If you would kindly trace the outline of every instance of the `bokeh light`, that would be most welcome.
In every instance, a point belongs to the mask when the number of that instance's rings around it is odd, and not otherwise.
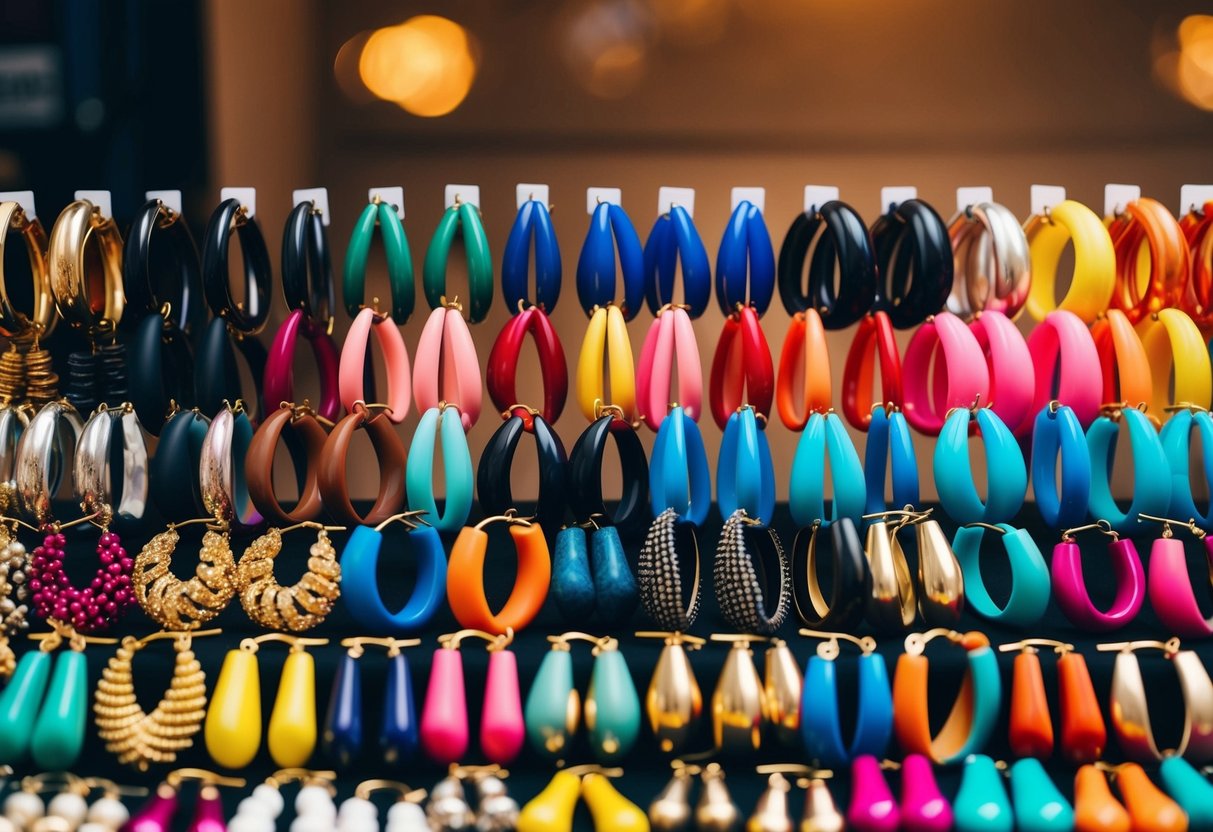
[[[649,6],[635,0],[599,0],[580,9],[565,20],[561,42],[564,59],[581,85],[594,96],[606,99],[622,98],[634,90],[644,78],[648,65],[648,56],[656,36],[656,24]]]
[[[443,116],[457,108],[468,95],[476,74],[475,49],[468,32],[454,21],[436,15],[420,15],[395,26],[378,29],[368,37],[360,52],[358,64],[359,77],[366,88],[377,97],[394,103],[412,114],[425,117]]]
[[[1154,67],[1156,76],[1167,86],[1191,104],[1202,109],[1213,111],[1213,15],[1190,15],[1182,20],[1177,28],[1175,40],[1170,46],[1155,57]]]

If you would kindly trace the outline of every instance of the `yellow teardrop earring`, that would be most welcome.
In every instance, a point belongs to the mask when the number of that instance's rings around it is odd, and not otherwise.
[[[315,748],[317,733],[314,660],[305,647],[328,645],[329,639],[306,638],[280,633],[270,633],[242,640],[239,648],[227,652],[205,719],[205,738],[208,751],[215,762],[227,768],[239,769],[248,765],[256,755],[261,743],[261,698],[257,653],[261,644],[267,642],[281,642],[290,645],[290,650],[284,664],[268,730],[268,746],[272,758],[279,767],[294,768],[304,766]]]

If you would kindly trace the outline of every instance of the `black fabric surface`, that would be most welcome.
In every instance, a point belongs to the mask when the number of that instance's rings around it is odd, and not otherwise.
[[[1007,630],[966,613],[961,628],[985,631],[994,646],[1029,636],[1058,638],[1073,642],[1086,659],[1109,726],[1109,761],[1120,761],[1107,708],[1114,653],[1096,653],[1096,642],[1167,637],[1148,605],[1127,629],[1097,638],[1071,627],[1053,605],[1043,621],[1030,631]],[[630,627],[605,631],[593,621],[564,622],[550,600],[540,615],[514,642],[523,697],[548,646],[545,636],[573,629],[618,637],[642,700],[661,646],[659,641],[632,638],[632,631],[651,627],[641,609]],[[415,787],[431,788],[445,771],[422,758],[389,767],[376,759],[376,738],[386,666],[382,651],[369,651],[362,661],[366,751],[356,766],[340,771],[339,800],[350,795],[358,781],[376,776],[402,780]],[[1182,701],[1174,671],[1156,650],[1140,654],[1158,745],[1172,748],[1184,724]],[[669,778],[668,760],[658,752],[646,725],[617,785],[628,798],[645,808]],[[761,752],[746,758],[721,758],[734,799],[748,814],[766,782],[752,768],[763,762],[805,762],[800,747],[782,748],[769,738]],[[249,780],[248,789],[226,792],[231,807],[275,768],[265,748],[265,734],[286,650],[285,645],[266,644],[259,653],[263,721],[262,750],[254,764],[238,774]],[[333,616],[307,635],[332,638],[330,646],[315,648],[318,719],[323,720],[343,637],[361,634],[340,600]],[[964,667],[964,651],[940,642],[929,647],[932,724],[937,731],[959,686]],[[259,633],[236,601],[213,624],[224,628],[223,636],[195,639],[194,646],[213,688],[226,650],[236,648],[241,638]],[[403,528],[395,524],[382,548],[380,586],[389,607],[403,603],[413,585],[412,561],[405,548]],[[151,710],[167,684],[173,663],[170,642],[160,641],[144,649],[135,659],[135,677],[141,704]],[[711,560],[722,520],[714,515],[699,533],[704,605],[692,633],[704,637],[723,630],[711,588]],[[155,786],[165,771],[121,770],[96,738],[90,715],[89,740],[76,773],[109,776],[123,783]],[[467,763],[481,763],[476,740],[485,679],[486,654],[481,643],[472,641],[463,650],[472,743]],[[706,702],[700,740],[691,751],[707,750],[711,743],[710,698],[729,646],[717,644],[689,654]],[[419,716],[437,635],[460,629],[445,605],[422,637],[425,645],[408,651]],[[494,527],[486,566],[490,600],[500,605],[512,584],[514,557],[507,533]],[[509,791],[522,804],[539,792],[551,777],[553,766],[526,749],[510,768]],[[1104,536],[1081,537],[1090,591],[1097,604],[1105,605],[1114,594],[1111,572],[1106,565]],[[300,576],[314,532],[302,529],[286,536],[276,575],[287,585]],[[1006,561],[995,535],[987,535],[983,552],[984,576],[993,596],[1001,602],[1008,592]],[[79,584],[93,572],[95,532],[73,530],[68,549],[68,571]],[[838,673],[845,737],[849,737],[855,706],[855,650],[844,648]],[[1003,674],[1003,717],[987,752],[996,758],[1008,758],[1006,715],[1009,703],[1013,653],[999,656]],[[173,569],[181,577],[192,573],[201,532],[184,528]],[[1042,526],[1031,504],[1022,515],[1047,561],[1059,533]],[[803,668],[818,642],[797,637],[794,615],[781,631]],[[1040,653],[1055,729],[1059,732],[1055,667],[1051,653]],[[116,634],[146,635],[157,628],[137,609],[121,621]],[[892,675],[905,633],[875,633]],[[1189,545],[1189,562],[1198,595],[1207,596],[1206,566],[1196,545]],[[193,749],[181,756],[177,766],[213,767],[199,731]],[[592,660],[588,648],[573,650],[576,681],[584,696]],[[94,685],[114,647],[89,647],[90,682]],[[1054,759],[1047,767],[1064,793],[1072,793],[1073,768]],[[124,543],[133,557],[157,528],[123,532]],[[774,521],[790,551],[794,530],[784,505]],[[943,792],[951,798],[960,782],[958,768],[938,773]],[[831,786],[840,808],[846,810],[848,776],[844,773]],[[594,762],[582,739],[567,758],[570,764]],[[1193,645],[1207,666],[1213,666],[1213,643]],[[1137,539],[1138,551],[1148,563],[1151,533]],[[633,535],[624,541],[633,563],[642,539]],[[332,768],[319,746],[311,763],[314,768]],[[589,815],[580,808],[577,829],[592,829]],[[802,792],[792,795],[793,812],[801,811]],[[339,553],[347,535],[338,532],[332,536]],[[235,540],[233,546],[238,557],[249,540]],[[294,789],[288,787],[286,828]],[[754,658],[761,672],[763,654],[758,646]],[[820,567],[828,591],[828,563]],[[897,773],[889,772],[890,784],[897,790]],[[887,756],[900,757],[894,743]],[[31,550],[38,541],[22,537]],[[188,803],[179,824],[188,821]],[[30,648],[23,638],[17,651]]]

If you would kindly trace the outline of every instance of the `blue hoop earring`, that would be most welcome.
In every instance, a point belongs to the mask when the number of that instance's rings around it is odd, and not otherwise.
[[[760,208],[743,199],[734,209],[718,250],[715,280],[717,299],[723,314],[730,315],[740,306],[752,305],[760,317],[767,310],[774,293],[776,260],[771,239]]]
[[[454,532],[462,528],[470,513],[473,501],[473,469],[471,457],[459,410],[456,406],[445,404],[437,408],[431,408],[423,414],[414,432],[406,464],[406,490],[410,509],[433,519],[432,526],[441,532]],[[433,467],[435,443],[440,432],[445,486],[445,498],[443,512],[439,514],[433,490]]]
[[[1050,571],[1037,545],[1026,530],[1015,528],[1004,523],[994,524],[977,523],[959,527],[953,540],[952,549],[960,565],[964,579],[965,599],[976,613],[989,620],[1013,626],[1025,626],[1037,623],[1047,610],[1051,589]],[[1000,608],[989,595],[981,573],[981,543],[986,529],[999,532],[1008,560],[1011,576],[1011,592],[1006,604]]]
[[[528,257],[532,239],[534,245],[535,298],[533,304],[551,314],[555,309],[561,289],[562,267],[560,251],[548,208],[545,204],[532,198],[520,206],[505,246],[501,270],[503,295],[508,309],[513,312],[530,302],[528,295]]]
[[[624,300],[621,306],[625,320],[631,320],[638,312],[643,302],[645,277],[643,249],[638,234],[623,208],[616,204],[600,203],[593,213],[588,231],[580,253],[577,269],[577,288],[580,305],[588,312],[596,307],[605,307],[616,300],[616,247],[623,282]]]
[[[824,639],[808,662],[802,692],[801,717],[801,736],[810,761],[825,767],[843,767],[856,757],[866,755],[883,758],[893,731],[893,702],[887,666],[883,656],[876,651],[876,641],[870,637],[859,638],[841,633],[829,633],[801,628],[800,635]],[[837,691],[836,660],[840,652],[840,640],[851,641],[863,651],[857,661],[858,683],[858,707],[853,737],[848,747],[842,737]]]
[[[796,525],[802,528],[819,521],[825,527],[841,517],[849,517],[856,525],[860,524],[866,498],[863,469],[853,444],[839,417],[831,411],[824,414],[816,412],[811,415],[798,443],[792,466],[789,495],[789,508]],[[825,507],[825,466],[828,461],[830,468],[830,477],[833,490],[833,501],[828,516]]]
[[[391,517],[376,527],[360,526],[354,529],[341,556],[343,600],[351,615],[372,634],[388,636],[410,635],[423,629],[433,617],[446,595],[446,558],[438,532],[432,527],[423,523],[414,511]],[[409,528],[408,535],[417,558],[417,572],[416,585],[407,603],[396,613],[389,613],[379,592],[376,573],[383,536],[382,529],[392,521],[400,521]]]
[[[1140,410],[1133,408],[1107,410],[1090,425],[1086,434],[1092,478],[1088,508],[1091,516],[1108,521],[1114,531],[1127,535],[1139,528],[1138,516],[1145,514],[1158,516],[1167,514],[1171,499],[1170,486],[1166,478],[1157,474],[1168,470],[1168,459],[1154,426]],[[1133,497],[1128,511],[1121,511],[1112,494],[1110,480],[1116,440],[1119,434],[1119,421],[1123,418],[1128,428],[1134,471]]]
[[[1183,409],[1173,413],[1159,433],[1159,438],[1167,457],[1170,473],[1170,506],[1167,516],[1196,519],[1203,528],[1213,527],[1213,500],[1204,513],[1199,511],[1193,497],[1190,479],[1190,435],[1193,425],[1198,431],[1201,439],[1202,455],[1201,467],[1207,482],[1213,483],[1213,418],[1208,411]]]
[[[774,510],[776,497],[773,466],[769,444],[764,430],[760,429],[755,409],[744,405],[731,415],[726,424],[721,443],[717,468],[717,503],[722,515],[727,518],[740,509],[746,512],[747,517],[763,526],[770,524]]]
[[[1070,407],[1054,401],[1040,411],[1035,420],[1032,433],[1031,474],[1033,491],[1038,509],[1047,525],[1056,528],[1068,528],[1082,524],[1086,518],[1091,486],[1091,461],[1083,429],[1075,413]],[[1059,492],[1056,481],[1056,468],[1059,456],[1061,464],[1061,487]]]
[[[681,260],[684,290],[684,300],[690,318],[695,319],[703,313],[710,298],[711,290],[711,272],[707,252],[690,214],[682,206],[672,205],[668,213],[658,217],[644,246],[645,297],[651,312],[656,315],[664,305],[674,303],[674,283],[677,264]]]
[[[1022,506],[1027,486],[1027,473],[1022,453],[1012,433],[997,415],[987,407],[975,409],[975,415],[987,461],[987,470],[998,474],[988,477],[987,500],[983,503],[973,482],[968,443],[970,421],[974,414],[969,408],[958,408],[948,416],[938,439],[934,456],[934,474],[940,502],[946,513],[959,524],[978,522],[997,523],[1013,519]]]
[[[865,514],[878,514],[884,512],[888,506],[885,499],[886,466],[892,481],[892,505],[898,508],[918,505],[920,500],[918,465],[909,426],[899,409],[888,410],[881,404],[872,408],[872,418],[868,429],[863,468],[867,496]]]
[[[682,406],[673,407],[659,427],[654,443],[649,466],[651,511],[655,518],[668,509],[673,509],[681,520],[699,527],[705,521],[711,505],[711,487],[710,472],[702,435],[695,421],[688,416]]]

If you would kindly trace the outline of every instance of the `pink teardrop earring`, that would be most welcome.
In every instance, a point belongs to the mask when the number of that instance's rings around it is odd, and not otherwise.
[[[130,819],[124,827],[125,832],[169,832],[173,827],[173,821],[180,806],[179,793],[182,782],[197,781],[200,785],[195,811],[188,827],[188,832],[226,832],[222,800],[219,795],[218,786],[243,788],[247,782],[242,778],[225,777],[206,770],[194,768],[182,768],[170,772],[148,800]]]
[[[469,736],[466,695],[462,659],[459,649],[463,640],[471,636],[488,642],[489,659],[480,740],[483,753],[493,763],[504,764],[511,762],[521,749],[525,734],[515,654],[505,649],[514,639],[510,628],[503,636],[469,628],[439,637],[440,647],[435,651],[420,726],[421,744],[428,756],[436,762],[446,765],[461,761],[468,750]]]

